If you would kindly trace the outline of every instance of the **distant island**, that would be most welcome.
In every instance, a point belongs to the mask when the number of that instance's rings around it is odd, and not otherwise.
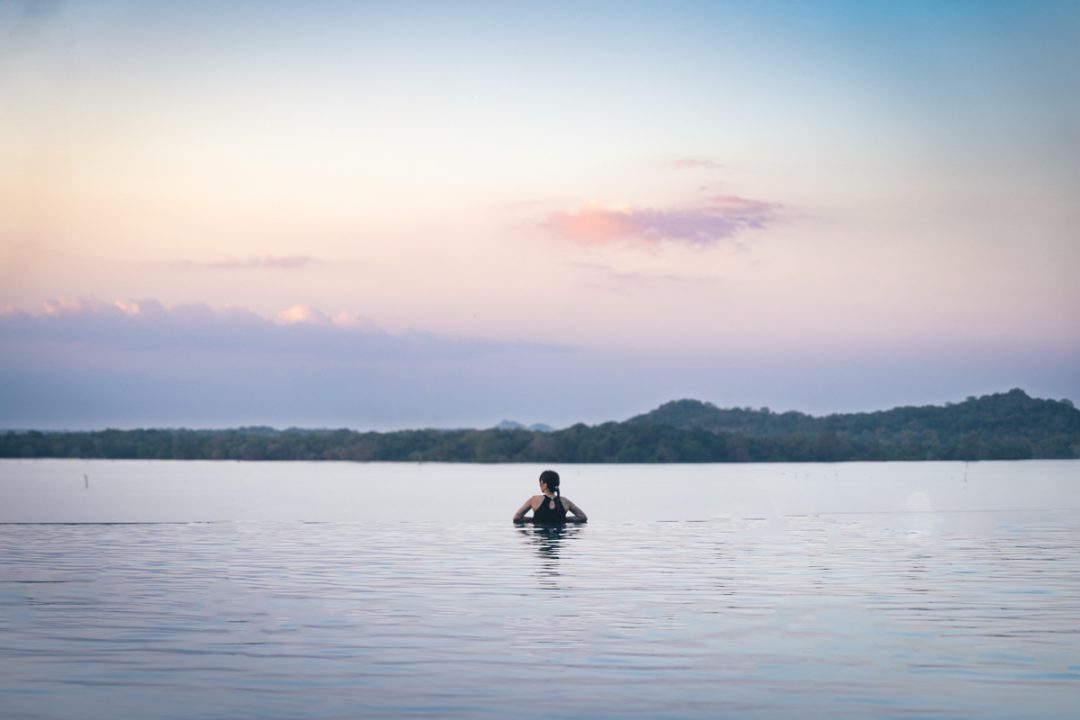
[[[526,427],[506,421],[494,429],[375,431],[250,428],[221,430],[154,429],[71,432],[11,431],[0,433],[0,458],[170,459],[185,460],[313,460],[502,463],[640,463],[795,462],[1062,459],[1080,457],[1080,411],[1069,400],[1033,399],[1020,388],[939,406],[902,407],[880,412],[840,414],[817,417],[795,411],[778,413],[765,408],[723,408],[696,400],[677,400],[629,420],[589,426],[581,423],[558,431],[545,426]]]

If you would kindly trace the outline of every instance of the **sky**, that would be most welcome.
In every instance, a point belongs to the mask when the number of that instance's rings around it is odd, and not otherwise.
[[[215,427],[250,425],[358,428],[489,427],[504,419],[561,426],[624,419],[677,398],[823,414],[949,402],[1020,386],[1034,396],[1080,401],[1080,55],[1080,4],[1073,2],[328,2],[0,1],[0,428]]]

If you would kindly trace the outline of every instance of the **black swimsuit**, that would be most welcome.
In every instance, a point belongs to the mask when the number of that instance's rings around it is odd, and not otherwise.
[[[564,524],[566,521],[566,516],[567,512],[559,497],[550,498],[545,496],[540,506],[534,510],[533,519],[534,524]],[[548,506],[552,503],[555,505],[554,509]]]

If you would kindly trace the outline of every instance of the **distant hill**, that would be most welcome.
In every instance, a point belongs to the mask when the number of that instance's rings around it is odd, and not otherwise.
[[[545,424],[538,423],[527,426],[518,422],[507,420],[503,420],[494,428],[497,430],[527,430],[535,432],[553,432],[554,428]]]
[[[591,426],[580,424],[554,431],[546,426],[525,427],[509,421],[487,430],[414,430],[383,433],[336,430],[276,429],[261,427],[220,430],[153,429],[125,431],[65,432],[24,431],[0,433],[0,458],[57,458],[291,460],[585,463],[808,462],[908,460],[970,460],[1080,457],[1080,413],[1070,401],[1035,399],[1018,389],[942,406],[902,407],[879,412],[842,414],[815,417],[799,412],[775,413],[767,409],[724,408],[694,400],[678,400],[628,420]]]
[[[1008,392],[969,398],[963,402],[936,406],[906,407],[867,413],[835,414],[817,418],[798,412],[775,413],[767,409],[734,408],[724,409],[695,400],[680,400],[667,403],[648,413],[631,418],[627,423],[638,425],[661,425],[686,430],[735,433],[748,437],[761,438],[797,435],[829,435],[855,442],[883,445],[899,451],[908,446],[913,449],[962,447],[967,455],[989,456],[1022,454],[1029,451],[1031,457],[1067,457],[1077,455],[1076,443],[1080,441],[1080,411],[1068,400],[1058,401],[1032,398],[1019,388]]]
[[[793,411],[782,413],[775,413],[766,408],[759,409],[745,408],[719,408],[711,403],[688,399],[669,402],[650,412],[630,418],[626,423],[633,425],[661,425],[686,430],[706,430],[715,432],[726,431],[758,436],[768,436],[813,431],[817,425],[817,419],[804,413]]]

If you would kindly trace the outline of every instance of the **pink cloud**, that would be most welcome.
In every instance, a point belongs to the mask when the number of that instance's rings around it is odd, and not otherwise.
[[[274,318],[274,322],[278,325],[298,325],[333,326],[342,329],[370,332],[379,331],[379,327],[371,319],[357,313],[346,311],[339,311],[331,317],[316,308],[301,304],[297,304],[279,312]]]
[[[155,299],[122,299],[107,301],[96,298],[71,298],[59,296],[42,303],[40,310],[35,315],[12,305],[0,305],[0,320],[28,322],[40,327],[83,328],[87,331],[108,327],[114,330],[157,327],[165,331],[181,329],[187,332],[201,328],[240,328],[263,327],[267,333],[276,328],[286,333],[292,328],[303,332],[305,328],[344,335],[369,334],[385,334],[373,320],[359,313],[344,310],[330,314],[308,305],[296,304],[268,316],[242,306],[212,307],[202,302],[167,306]]]
[[[169,311],[156,299],[103,301],[96,298],[83,298],[73,299],[61,296],[42,302],[42,315],[51,318],[76,318],[90,316],[101,316],[114,317],[125,316],[133,318],[149,319],[161,317]],[[179,306],[173,310],[181,313],[186,306]]]
[[[155,299],[105,301],[95,298],[73,299],[63,296],[43,301],[38,318],[63,322],[78,323],[83,321],[119,323],[125,321],[146,324],[184,324],[245,322],[252,323],[270,323],[277,326],[297,325],[335,327],[344,330],[380,332],[378,325],[368,317],[349,311],[340,311],[331,316],[314,307],[298,304],[284,309],[269,318],[260,315],[248,308],[232,306],[216,309],[203,303],[183,304],[167,307]],[[12,317],[35,318],[14,306],[0,306],[0,318]]]
[[[339,328],[349,328],[368,331],[377,331],[379,328],[371,319],[353,312],[341,311],[334,315],[332,319],[332,323]]]
[[[672,167],[679,169],[694,169],[717,170],[722,169],[724,165],[715,161],[703,158],[687,157],[672,160]]]
[[[323,313],[317,309],[300,304],[297,304],[278,313],[275,320],[278,324],[285,325],[301,324],[326,325],[330,323],[330,319]]]
[[[547,227],[562,236],[585,243],[600,244],[636,235],[640,229],[634,216],[635,210],[610,209],[597,206],[587,206],[576,212],[556,212],[549,215],[546,223]]]
[[[56,298],[44,301],[42,305],[43,315],[51,317],[58,317],[83,314],[102,311],[110,307],[99,300],[86,298],[72,299],[61,295]]]
[[[681,208],[645,208],[641,207],[611,208],[593,205],[586,206],[575,212],[556,212],[549,215],[543,224],[552,232],[568,239],[585,244],[605,244],[630,241],[657,242],[663,241],[678,242],[694,245],[708,245],[734,236],[747,229],[763,228],[777,218],[782,205],[727,195],[713,197],[704,205]]]
[[[190,261],[180,261],[176,264],[184,267],[223,270],[278,269],[290,270],[304,268],[323,263],[319,259],[308,256],[283,256],[266,255],[243,258],[227,258],[223,260],[206,262]]]

